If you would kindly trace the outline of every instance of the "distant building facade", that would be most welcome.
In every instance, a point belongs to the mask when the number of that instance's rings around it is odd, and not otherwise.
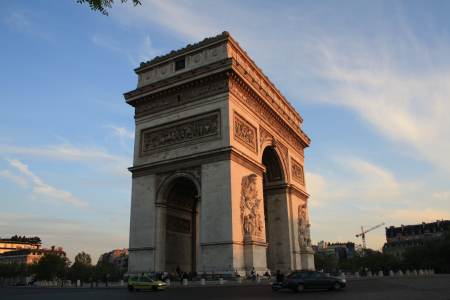
[[[112,264],[116,267],[121,270],[127,270],[128,266],[128,249],[116,249],[109,252],[102,254],[99,258],[98,262],[107,262]]]
[[[390,254],[398,257],[402,257],[405,251],[410,248],[424,245],[425,242],[435,239],[443,238],[446,233],[450,232],[450,220],[440,220],[430,223],[425,223],[413,225],[402,225],[398,227],[391,226],[386,229],[386,242],[383,247],[383,253]]]
[[[339,243],[341,242],[332,243],[324,241],[320,241],[317,246],[313,248],[317,254],[330,255],[334,255],[339,260],[350,258],[354,257],[355,253],[355,245],[353,242]]]
[[[0,263],[17,264],[30,264],[37,263],[44,255],[49,254],[55,254],[65,258],[66,254],[62,247],[57,247],[57,248],[53,246],[49,249],[41,248],[26,248],[18,249],[11,251],[0,253]]]
[[[17,241],[13,241],[8,239],[0,239],[0,254],[8,252],[13,251],[28,249],[39,249],[40,245],[41,244],[34,243]]]

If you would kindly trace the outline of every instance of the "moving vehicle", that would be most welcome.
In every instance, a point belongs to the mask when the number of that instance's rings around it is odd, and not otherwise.
[[[131,276],[128,280],[128,289],[129,291],[142,290],[151,290],[155,291],[159,290],[163,290],[167,288],[167,284],[164,282],[159,280],[153,279],[147,276]]]
[[[275,291],[284,288],[290,289],[297,292],[300,292],[306,289],[319,289],[340,290],[346,286],[346,280],[343,278],[331,276],[326,274],[322,272],[314,271],[294,271],[289,274],[283,282],[279,282],[273,283],[272,288]]]

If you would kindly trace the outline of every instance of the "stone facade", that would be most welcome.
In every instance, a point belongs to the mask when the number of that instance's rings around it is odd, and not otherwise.
[[[254,268],[258,272],[265,272],[268,268],[272,270],[314,269],[313,253],[310,244],[309,218],[307,210],[308,195],[304,175],[304,150],[311,141],[301,128],[302,118],[229,34],[225,33],[141,64],[136,70],[138,77],[138,88],[125,94],[126,101],[135,108],[136,133],[133,165],[130,169],[133,175],[131,209],[129,257],[129,272],[160,271],[172,271],[179,269],[186,271],[245,274]]]

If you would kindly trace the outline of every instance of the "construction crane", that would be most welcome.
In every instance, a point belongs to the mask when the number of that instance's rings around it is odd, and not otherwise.
[[[366,239],[365,237],[367,233],[376,229],[384,225],[385,225],[384,221],[383,223],[377,225],[365,230],[363,226],[361,226],[361,233],[357,234],[356,235],[357,238],[361,237],[362,239],[363,246],[363,250],[367,249],[366,248]]]

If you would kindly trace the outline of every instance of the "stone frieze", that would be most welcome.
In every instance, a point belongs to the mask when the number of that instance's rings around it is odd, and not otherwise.
[[[234,125],[234,138],[241,143],[254,152],[257,153],[257,129],[242,117],[238,114],[235,111],[233,115],[234,121],[233,119]]]
[[[220,111],[215,112],[193,117],[172,123],[143,130],[141,134],[141,154],[145,155],[155,150],[187,142],[203,139],[209,137],[215,137],[220,136]]]

